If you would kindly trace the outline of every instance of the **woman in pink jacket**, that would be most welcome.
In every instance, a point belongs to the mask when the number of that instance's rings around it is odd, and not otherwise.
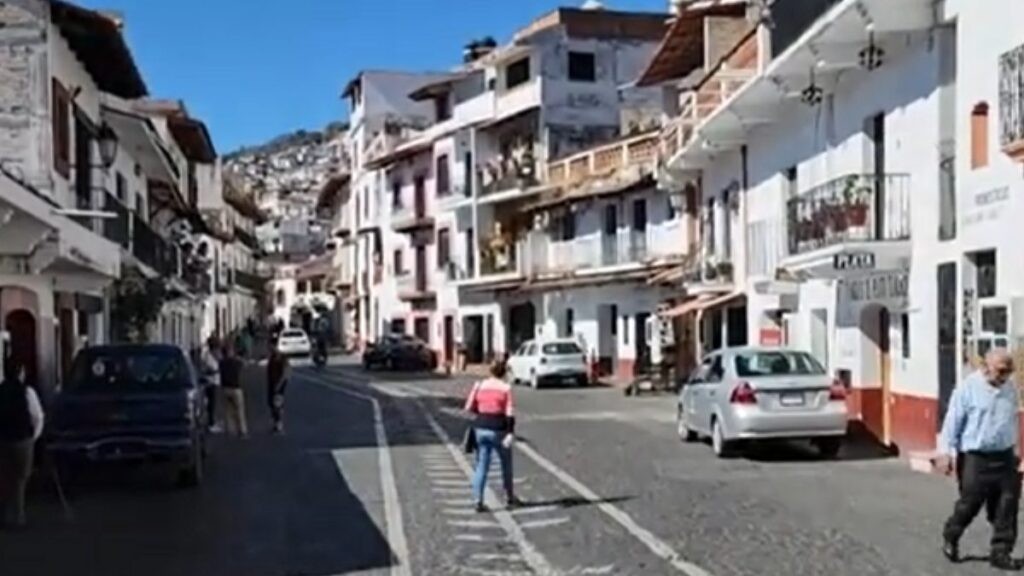
[[[496,362],[491,367],[491,377],[485,379],[475,385],[467,398],[465,410],[475,415],[473,430],[476,441],[477,461],[472,486],[477,511],[482,512],[486,510],[484,506],[484,492],[487,484],[487,476],[493,453],[497,452],[501,464],[503,485],[508,507],[514,507],[520,502],[514,497],[511,447],[514,439],[515,420],[512,390],[510,385],[503,380],[507,369],[503,362]]]

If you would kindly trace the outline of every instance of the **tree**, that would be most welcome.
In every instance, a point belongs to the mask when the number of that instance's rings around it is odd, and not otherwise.
[[[114,296],[111,307],[111,321],[115,339],[119,341],[136,343],[145,342],[148,338],[148,327],[157,320],[164,304],[168,298],[167,285],[160,279],[150,279],[145,277],[137,267],[123,264],[120,277],[114,284]]]

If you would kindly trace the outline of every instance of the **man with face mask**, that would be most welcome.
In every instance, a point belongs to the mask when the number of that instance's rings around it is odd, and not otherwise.
[[[1021,486],[1019,448],[1018,399],[1016,385],[1011,378],[1014,368],[1012,359],[1005,349],[994,349],[986,355],[984,367],[968,376],[953,392],[942,430],[940,469],[948,475],[959,468],[961,472],[961,492],[952,514],[945,525],[943,552],[951,562],[959,561],[958,542],[963,533],[987,502],[993,502],[991,513],[992,533],[990,562],[994,568],[1009,570],[1018,568],[1011,557],[1017,536],[1017,513]]]

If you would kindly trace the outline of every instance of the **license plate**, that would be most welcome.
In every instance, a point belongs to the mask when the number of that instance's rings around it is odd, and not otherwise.
[[[780,396],[780,404],[783,406],[800,406],[804,405],[804,397],[803,393],[796,392],[798,393],[782,393]]]

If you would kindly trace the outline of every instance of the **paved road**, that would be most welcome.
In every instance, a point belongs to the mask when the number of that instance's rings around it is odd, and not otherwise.
[[[0,533],[0,575],[78,575],[86,565],[90,574],[325,576],[339,574],[424,575],[495,574],[744,576],[749,575],[938,575],[992,573],[982,561],[950,568],[937,553],[938,531],[955,491],[947,480],[914,474],[903,464],[855,448],[837,462],[820,462],[798,447],[773,447],[750,458],[716,461],[707,446],[682,444],[674,435],[671,400],[660,398],[629,399],[610,389],[516,391],[524,441],[515,453],[517,490],[528,506],[510,513],[502,508],[496,469],[492,479],[493,511],[477,515],[471,510],[467,477],[470,465],[458,446],[466,425],[457,408],[470,383],[463,380],[368,374],[353,366],[333,366],[321,372],[298,368],[289,394],[289,428],[284,438],[268,435],[265,408],[250,400],[254,432],[248,441],[217,437],[207,483],[198,491],[178,491],[153,471],[107,471],[79,481],[73,496],[74,520],[64,520],[47,484],[41,483],[33,499],[32,528],[21,534]],[[988,529],[980,524],[968,534],[964,552],[983,554]],[[263,398],[255,378],[249,400]]]

